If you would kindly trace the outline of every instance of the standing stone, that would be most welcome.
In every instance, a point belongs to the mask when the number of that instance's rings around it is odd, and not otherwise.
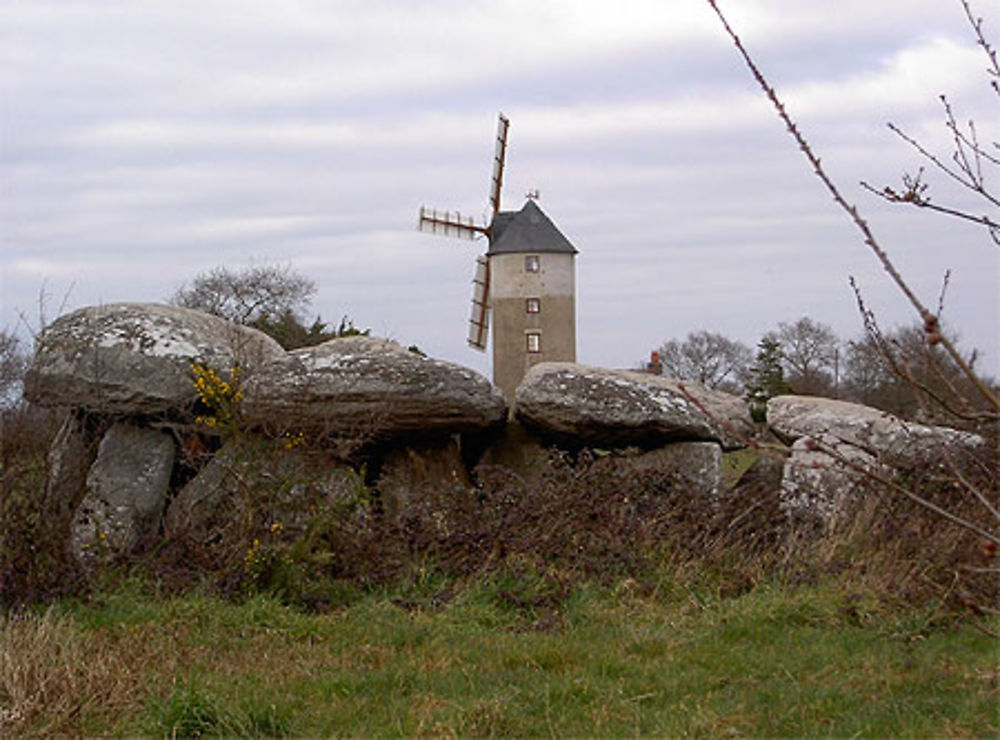
[[[175,456],[175,448],[172,438],[167,433],[119,422],[110,428],[100,443],[95,461],[87,477],[85,495],[75,515],[72,532],[72,551],[84,563],[95,561],[104,555],[124,554],[131,551],[144,539],[157,531],[165,504]]]
[[[788,515],[797,520],[810,519],[829,527],[849,518],[866,492],[872,491],[877,485],[864,471],[887,475],[892,472],[879,463],[875,456],[857,447],[846,443],[831,435],[818,435],[816,439],[803,436],[793,444],[783,469],[780,497],[780,506]]]
[[[88,428],[87,413],[74,410],[66,413],[64,420],[52,442],[48,454],[48,472],[43,509],[46,516],[51,516],[57,531],[69,526],[73,516],[86,492],[87,473],[96,458],[99,436]]]
[[[219,542],[229,530],[245,527],[251,522],[277,522],[290,534],[303,531],[313,517],[353,509],[363,482],[355,472],[326,450],[309,449],[290,438],[279,440],[245,438],[231,441],[218,451],[178,493],[170,503],[164,518],[164,533],[170,537],[188,537],[203,543]]]
[[[387,513],[392,516],[403,512],[414,496],[419,496],[421,490],[430,487],[440,490],[467,489],[471,485],[456,438],[451,438],[438,443],[397,448],[390,451],[383,460],[381,472],[376,485]]]
[[[508,423],[494,432],[477,465],[477,475],[490,469],[502,469],[508,474],[512,474],[526,486],[537,485],[552,469],[550,450],[544,446],[538,436],[515,420]]]
[[[170,503],[164,517],[164,534],[171,536],[182,533],[199,532],[203,534],[209,524],[221,511],[230,510],[244,472],[240,459],[243,455],[240,443],[231,441],[210,458],[198,472],[177,494]]]
[[[629,467],[639,472],[648,474],[652,473],[661,478],[668,479],[673,490],[692,498],[705,497],[716,499],[722,491],[722,450],[719,444],[712,442],[687,442],[667,445],[661,448],[644,453],[634,458],[625,458]]]

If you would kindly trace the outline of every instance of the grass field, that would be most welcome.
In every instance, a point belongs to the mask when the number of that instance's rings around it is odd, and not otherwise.
[[[994,736],[999,733],[997,643],[973,624],[938,620],[933,610],[888,610],[835,584],[798,587],[765,582],[738,596],[723,598],[711,584],[672,576],[668,578],[572,586],[558,601],[526,598],[547,586],[526,576],[498,576],[469,585],[430,578],[402,592],[364,595],[330,614],[305,614],[260,595],[235,604],[195,593],[167,598],[136,582],[112,587],[85,602],[68,601],[0,623],[0,734],[307,735],[509,735]]]

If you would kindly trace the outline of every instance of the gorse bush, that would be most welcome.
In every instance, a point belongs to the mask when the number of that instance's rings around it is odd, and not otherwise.
[[[198,407],[201,412],[195,418],[195,423],[223,433],[233,433],[237,430],[240,420],[240,410],[243,398],[241,369],[239,365],[233,365],[226,377],[203,363],[191,360],[190,365],[193,378],[193,383],[198,394]]]

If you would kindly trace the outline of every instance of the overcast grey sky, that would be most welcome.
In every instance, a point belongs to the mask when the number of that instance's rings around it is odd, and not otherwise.
[[[829,324],[845,339],[862,331],[847,276],[854,275],[886,327],[913,320],[909,309],[818,182],[747,73],[704,0],[497,0],[489,3],[449,0],[144,0],[0,0],[0,92],[2,96],[1,327],[15,328],[20,311],[33,317],[43,287],[53,312],[69,290],[69,307],[124,300],[165,300],[183,280],[217,265],[288,264],[318,282],[315,311],[334,323],[345,314],[378,333],[487,372],[489,359],[464,345],[474,258],[483,245],[421,234],[414,229],[420,204],[484,217],[497,111],[511,118],[504,208],[519,209],[529,188],[541,190],[540,205],[578,248],[578,356],[581,363],[632,367],[662,341],[703,327],[754,344],[763,332],[804,315]],[[859,189],[859,179],[888,185],[921,160],[884,127],[890,119],[946,155],[949,144],[937,95],[947,91],[960,118],[976,117],[982,138],[1000,139],[998,99],[986,86],[985,63],[956,0],[719,0],[850,200],[857,202],[906,277],[924,300],[935,305],[944,271],[953,270],[945,318],[962,332],[964,346],[984,349],[997,372],[1000,252],[980,230],[922,212],[894,209]],[[996,42],[1000,44],[1000,1],[974,0]],[[931,195],[986,210],[933,173]]]

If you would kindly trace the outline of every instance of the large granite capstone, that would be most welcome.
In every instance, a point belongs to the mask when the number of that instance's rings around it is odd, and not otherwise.
[[[336,436],[380,439],[409,434],[458,433],[487,429],[505,418],[506,406],[501,392],[475,371],[458,365],[426,357],[405,349],[394,342],[364,336],[333,339],[317,346],[295,350],[266,365],[246,384],[243,407],[244,419],[251,425],[279,430],[305,430]]]
[[[224,373],[239,364],[246,374],[262,362],[285,354],[279,344],[263,333],[195,310],[150,303],[119,303],[84,308],[56,319],[40,336],[32,363],[25,379],[25,397],[38,405],[76,407],[104,413],[128,413],[151,414],[188,407],[197,399],[190,363],[194,359]]]
[[[746,403],[740,398],[692,383],[636,372],[589,367],[573,363],[540,363],[530,369],[516,392],[515,413],[521,421],[541,431],[599,446],[638,445],[652,447],[675,441],[716,441],[728,450],[745,446],[744,440],[753,435],[753,426]]]
[[[767,421],[772,430],[780,437],[790,442],[806,437],[817,439],[828,436],[877,456],[880,461],[896,467],[912,468],[944,462],[949,456],[960,458],[983,448],[986,440],[976,435],[944,427],[924,425],[906,421],[880,410],[854,403],[820,397],[786,395],[772,398],[767,403]]]

